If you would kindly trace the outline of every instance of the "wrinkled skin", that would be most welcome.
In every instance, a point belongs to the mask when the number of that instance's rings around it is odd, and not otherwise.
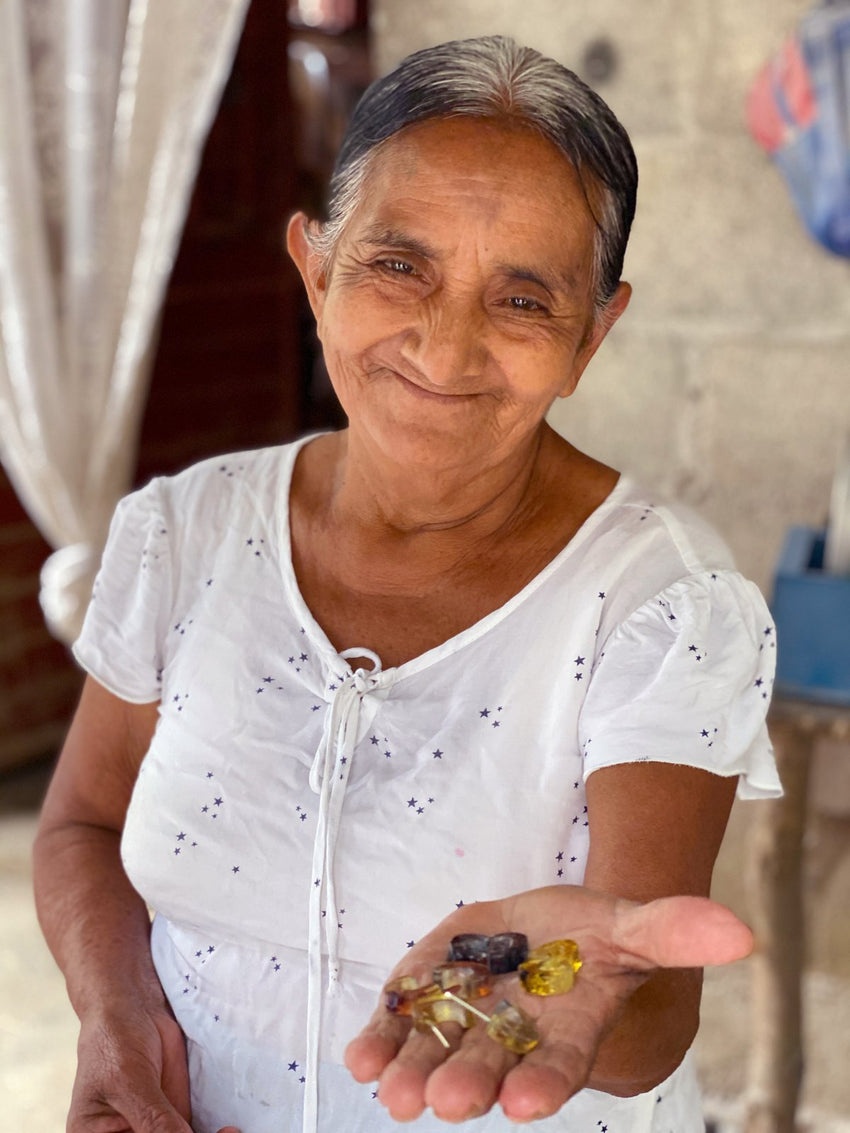
[[[137,1015],[108,1019],[87,1019],[82,1025],[78,1047],[78,1068],[67,1123],[67,1133],[191,1133],[190,1095],[184,1038],[172,1016],[164,1011],[155,1016],[140,1010]],[[218,1133],[240,1133],[235,1126],[225,1126]]]

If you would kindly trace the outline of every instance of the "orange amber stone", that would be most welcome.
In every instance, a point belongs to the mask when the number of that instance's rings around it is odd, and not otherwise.
[[[384,988],[384,1001],[386,1009],[392,1013],[407,1016],[411,1014],[412,1006],[414,1002],[425,989],[413,976],[402,976],[386,984]]]
[[[576,974],[582,965],[576,943],[571,940],[555,940],[532,950],[525,961],[519,965],[519,975],[525,990],[533,995],[546,996],[566,993],[572,988]]]

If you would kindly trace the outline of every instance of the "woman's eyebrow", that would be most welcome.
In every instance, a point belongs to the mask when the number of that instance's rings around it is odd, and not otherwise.
[[[521,265],[502,263],[497,267],[508,279],[527,282],[539,286],[553,295],[560,292],[572,293],[577,290],[577,282],[575,276],[571,273],[560,273],[538,268],[531,268]]]
[[[400,230],[387,227],[379,224],[368,226],[361,238],[362,242],[377,247],[388,247],[413,253],[427,259],[432,259],[436,256],[436,252],[422,241]]]

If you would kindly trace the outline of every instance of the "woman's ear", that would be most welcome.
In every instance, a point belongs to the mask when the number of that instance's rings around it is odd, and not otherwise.
[[[313,247],[308,238],[308,227],[316,222],[309,220],[305,214],[299,211],[292,216],[288,223],[286,243],[288,251],[302,278],[312,310],[317,322],[320,318],[325,298],[327,280],[322,257]]]
[[[620,281],[614,295],[593,321],[583,343],[577,353],[573,368],[558,397],[565,398],[573,393],[584,370],[608,333],[627,307],[631,298],[632,290],[630,283]]]

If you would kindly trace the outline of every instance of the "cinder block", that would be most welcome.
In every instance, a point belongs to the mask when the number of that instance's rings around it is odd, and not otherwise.
[[[588,44],[601,37],[612,41],[620,63],[612,80],[597,85],[600,94],[608,101],[630,131],[653,133],[674,131],[680,124],[682,108],[678,99],[682,86],[680,71],[687,63],[687,44],[693,40],[692,7],[677,0],[657,0],[641,6],[638,17],[632,8],[625,9],[621,0],[595,0],[594,5],[568,5],[556,0],[526,0],[521,4],[499,0],[473,0],[459,5],[455,0],[432,0],[426,5],[417,5],[415,21],[410,19],[410,0],[376,0],[373,6],[374,43],[378,71],[386,71],[412,50],[450,39],[489,34],[506,34],[557,59],[581,75],[583,54]]]
[[[821,525],[826,518],[835,463],[847,422],[847,359],[850,354],[850,336],[830,342],[783,341],[764,336],[706,347],[697,360],[696,379],[705,391],[705,424],[710,440],[708,480],[711,487],[701,506],[729,537],[741,566],[765,588],[769,588],[785,531],[790,524]]]
[[[795,28],[801,15],[813,5],[810,0],[722,0],[712,0],[712,4],[701,4],[701,33],[698,51],[693,53],[691,75],[695,121],[700,128],[712,131],[740,132],[744,118],[745,99],[754,77]]]
[[[626,264],[626,274],[635,288],[633,317],[655,320],[690,319],[697,333],[738,333],[744,329],[779,327],[784,332],[806,323],[847,325],[850,314],[850,264],[824,251],[805,233],[778,172],[755,145],[744,135],[677,141],[652,141],[638,145],[641,174],[637,215]]]
[[[675,491],[681,472],[679,465],[679,436],[689,408],[683,354],[679,343],[667,336],[654,336],[631,332],[618,325],[605,340],[583,376],[576,391],[570,398],[557,400],[549,414],[550,423],[576,447],[620,470],[631,473],[649,488],[655,487],[667,493]],[[622,318],[627,324],[629,311]]]

